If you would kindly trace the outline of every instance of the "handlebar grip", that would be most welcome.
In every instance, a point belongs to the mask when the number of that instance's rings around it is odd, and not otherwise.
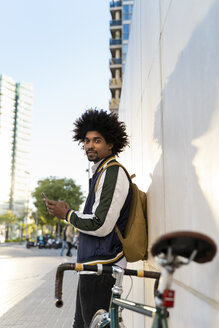
[[[63,306],[62,295],[62,291],[63,279],[64,271],[69,270],[75,270],[75,263],[63,263],[59,265],[56,272],[55,289],[55,298],[54,302],[55,306],[59,308]]]

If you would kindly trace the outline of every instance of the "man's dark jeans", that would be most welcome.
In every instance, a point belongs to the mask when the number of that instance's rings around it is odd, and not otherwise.
[[[109,310],[110,300],[111,300],[112,288],[116,280],[109,274],[94,275],[86,274],[82,274],[79,278],[78,286],[77,290],[76,309],[74,321],[73,328],[88,328],[91,321],[93,317],[97,310],[102,309]]]

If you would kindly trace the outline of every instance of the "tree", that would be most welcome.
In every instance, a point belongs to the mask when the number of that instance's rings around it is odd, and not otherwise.
[[[0,216],[0,224],[4,223],[6,228],[6,234],[5,238],[8,239],[9,239],[10,235],[11,226],[18,222],[19,218],[10,210],[8,210],[8,211]]]
[[[69,207],[75,210],[79,210],[80,206],[84,200],[84,197],[80,187],[75,184],[74,180],[65,178],[59,179],[55,177],[49,177],[38,181],[38,185],[32,195],[35,199],[34,205],[37,209],[38,222],[41,226],[45,224],[52,226],[56,225],[60,221],[56,218],[55,218],[48,213],[42,194],[42,191],[49,199],[57,201],[63,200],[67,203]]]

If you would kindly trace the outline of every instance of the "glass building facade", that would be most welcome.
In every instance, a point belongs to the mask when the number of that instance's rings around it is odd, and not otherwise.
[[[109,107],[111,111],[118,112],[122,87],[122,79],[125,69],[126,56],[127,54],[131,20],[132,16],[134,0],[122,0],[118,1],[114,0],[115,1],[110,1],[110,11],[111,15],[110,26],[111,37],[110,42],[110,50],[111,54],[110,65],[111,77],[109,85],[110,85],[111,97]]]
[[[1,74],[0,79],[0,150],[1,154],[0,177],[1,181],[0,188],[0,215],[10,210],[19,217],[23,217],[27,215],[30,195],[30,162],[31,140],[31,129],[33,98],[33,85],[30,83],[17,83],[11,78]]]
[[[122,43],[122,71],[124,75],[125,70],[125,66],[126,58],[128,47],[128,42],[129,38],[131,21],[133,9],[133,5],[134,1],[128,0],[123,0],[122,17],[123,24],[122,39],[123,40]]]

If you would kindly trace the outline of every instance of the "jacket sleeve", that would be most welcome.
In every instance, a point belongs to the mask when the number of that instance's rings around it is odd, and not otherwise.
[[[82,213],[70,210],[67,215],[67,220],[75,227],[80,231],[87,234],[96,236],[103,237],[109,234],[113,229],[120,215],[120,212],[123,206],[128,195],[129,189],[129,182],[128,178],[126,174],[122,168],[118,166],[111,166],[105,171],[103,173],[100,179],[95,197],[95,201],[92,210],[92,214],[82,214]]]

